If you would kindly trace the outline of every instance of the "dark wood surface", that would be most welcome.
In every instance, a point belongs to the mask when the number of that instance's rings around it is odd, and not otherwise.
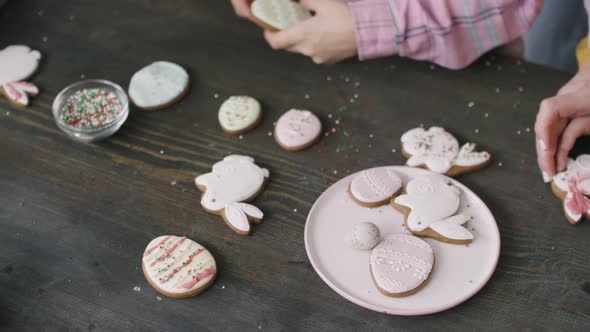
[[[305,57],[269,50],[258,27],[234,17],[229,1],[11,1],[0,10],[0,47],[24,43],[42,51],[44,57],[39,72],[33,79],[43,90],[27,110],[15,110],[2,98],[0,107],[0,325],[10,330],[295,330],[506,330],[590,330],[589,221],[573,227],[565,221],[559,202],[543,182],[535,163],[533,124],[539,101],[555,92],[569,76],[529,64],[488,56],[467,70],[454,72],[397,57],[361,63],[354,61],[332,66],[316,66]],[[396,317],[373,312],[350,303],[331,290],[311,268],[302,240],[306,215],[317,197],[332,183],[350,172],[380,165],[399,165],[406,161],[399,152],[399,138],[403,131],[421,124],[444,126],[463,140],[475,141],[494,154],[494,163],[486,169],[458,179],[482,197],[496,217],[502,236],[502,253],[496,273],[482,291],[462,305],[442,313],[421,317]],[[51,101],[63,87],[84,77],[109,79],[126,87],[132,74],[148,62],[164,59],[180,63],[191,71],[193,86],[185,100],[163,112],[134,111],[116,136],[96,144],[83,144],[72,141],[55,126],[51,113]],[[268,215],[249,238],[236,235],[216,216],[205,213],[199,204],[200,194],[193,184],[194,178],[230,152],[250,155],[271,171],[271,182],[255,203]],[[160,299],[141,274],[140,257],[147,243],[155,236],[172,233],[187,235],[209,248],[218,261],[221,274],[212,288],[198,297],[185,300]],[[342,129],[305,152],[289,153],[280,149],[268,134],[279,115],[291,106],[314,110],[328,129],[338,126]],[[223,134],[217,124],[217,109],[223,99],[234,94],[249,94],[262,100],[266,117],[260,126],[242,139]],[[578,144],[578,153],[588,149],[587,141]]]

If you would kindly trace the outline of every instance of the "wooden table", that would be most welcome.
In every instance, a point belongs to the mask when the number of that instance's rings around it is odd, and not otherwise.
[[[590,322],[589,221],[574,227],[565,222],[560,203],[543,182],[535,163],[533,124],[539,101],[555,92],[569,75],[528,64],[487,56],[469,69],[455,72],[397,57],[361,63],[353,61],[333,66],[318,66],[302,56],[269,50],[256,26],[235,18],[228,1],[53,1],[12,1],[0,10],[0,46],[24,43],[42,51],[44,58],[39,72],[33,79],[43,90],[27,110],[13,109],[3,98],[0,103],[0,326],[22,329],[155,330],[370,330],[374,329],[427,330],[449,328],[456,330],[478,329],[589,330]],[[496,217],[502,234],[502,253],[496,273],[479,294],[456,308],[426,317],[398,317],[375,313],[350,303],[331,290],[311,268],[302,240],[306,215],[317,197],[332,183],[351,172],[379,165],[397,165],[405,163],[398,144],[401,133],[420,124],[444,126],[462,140],[474,141],[494,153],[494,163],[485,170],[459,178],[485,200]],[[160,58],[176,62],[191,70],[193,89],[182,102],[162,112],[134,111],[117,135],[99,143],[86,145],[70,140],[53,122],[50,103],[62,88],[84,77],[109,79],[126,87],[132,74],[141,67]],[[237,236],[218,217],[204,212],[192,180],[230,152],[250,155],[272,172],[271,182],[255,203],[268,214],[250,237]],[[147,243],[157,235],[185,234],[209,248],[219,262],[220,276],[211,289],[194,299],[176,300],[161,297],[149,287],[141,272],[140,257]],[[337,130],[307,151],[290,154],[280,149],[268,134],[279,115],[292,106],[316,111],[328,131]],[[260,127],[240,138],[223,134],[217,124],[217,109],[224,98],[234,94],[249,94],[262,100],[266,117]]]

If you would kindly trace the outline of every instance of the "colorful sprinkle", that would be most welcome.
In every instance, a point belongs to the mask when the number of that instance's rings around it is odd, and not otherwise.
[[[87,88],[78,91],[67,99],[60,113],[59,120],[71,126],[79,128],[99,128],[114,122],[123,111],[123,105],[115,94],[104,89],[92,88]]]

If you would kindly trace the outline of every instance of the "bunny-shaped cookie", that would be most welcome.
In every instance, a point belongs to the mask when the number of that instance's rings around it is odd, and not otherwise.
[[[392,205],[404,214],[406,227],[415,235],[432,238],[444,242],[456,244],[466,244],[472,242],[473,236],[463,225],[472,217],[462,214],[457,214],[460,202],[460,190],[448,180],[440,176],[433,175],[420,177],[410,180],[406,187],[406,193],[392,200]]]
[[[9,46],[0,51],[0,93],[6,96],[11,104],[17,107],[24,107],[28,105],[29,100],[28,96],[34,96],[39,93],[39,89],[33,84],[24,81],[36,72],[41,57],[41,53],[37,50],[33,50],[27,46],[21,45],[14,46]]]
[[[250,222],[258,223],[262,221],[263,215],[262,211],[255,206],[244,202],[254,199],[263,189],[269,177],[269,171],[256,165],[251,157],[239,155],[231,155],[226,157],[221,161],[214,164],[211,173],[207,173],[197,177],[195,181],[197,188],[203,192],[201,204],[205,210],[211,213],[221,215],[229,227],[240,235],[248,235],[250,231]]]

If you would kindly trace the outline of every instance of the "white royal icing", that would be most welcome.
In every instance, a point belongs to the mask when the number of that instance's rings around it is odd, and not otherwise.
[[[406,223],[411,231],[419,232],[429,228],[435,231],[446,238],[457,240],[473,239],[473,235],[465,228],[460,226],[471,218],[461,214],[455,215],[459,207],[460,201],[460,190],[447,180],[439,176],[424,176],[410,180],[406,187],[406,194],[397,197],[394,201],[396,204],[408,207],[412,210],[407,217]]]
[[[189,82],[189,76],[185,69],[178,65],[167,61],[157,61],[141,69],[133,75],[130,82],[129,89],[129,96],[138,107],[145,108],[149,108],[156,107],[168,104],[180,96],[185,90]]]
[[[7,47],[0,51],[0,86],[6,96],[14,103],[24,106],[28,105],[29,99],[28,95],[36,95],[39,91],[35,85],[23,81],[36,72],[41,58],[41,53],[36,50],[31,50],[28,46],[18,45]]]
[[[402,187],[402,181],[395,171],[389,168],[375,168],[363,171],[352,180],[350,187],[351,194],[358,200],[365,203],[374,203],[381,202],[390,198]]]
[[[572,177],[577,176],[584,176],[590,174],[590,155],[586,154],[582,154],[577,157],[575,161],[572,159],[568,159],[567,164],[566,170],[562,172],[558,173],[553,177],[553,181],[558,188],[563,191],[568,191],[569,182]],[[578,188],[586,195],[590,195],[590,179],[581,181],[577,184]]]
[[[16,45],[12,46],[9,46],[2,50],[0,50],[0,84],[12,83],[27,79],[36,72],[41,58],[41,54],[38,50],[33,50],[27,46],[21,45]]]
[[[306,19],[310,17],[310,13],[306,10],[297,2],[290,0],[255,0],[251,5],[251,11],[253,15],[265,23],[279,30],[285,29],[298,22]]]
[[[370,257],[370,265],[373,277],[377,285],[382,289],[389,293],[404,293],[415,289],[425,282],[432,270],[434,263],[434,252],[428,243],[414,236],[402,234],[395,234],[388,237],[379,243],[373,250]]]
[[[443,174],[449,171],[454,166],[472,167],[486,163],[492,157],[486,152],[474,152],[475,148],[475,144],[471,143],[467,143],[459,149],[459,144],[455,137],[440,127],[432,127],[427,130],[423,128],[415,128],[403,134],[401,138],[403,149],[412,156],[407,160],[407,165],[415,167],[425,165],[429,169],[435,172]]]
[[[199,244],[185,237],[167,235],[156,238],[149,243],[144,252],[143,260],[143,266],[148,278],[163,291],[174,294],[180,294],[187,293],[200,288],[209,283],[216,274],[216,264],[215,260],[209,251]]]
[[[261,107],[259,102],[254,98],[247,96],[232,96],[222,104],[219,110],[218,119],[223,129],[230,131],[242,131],[252,126],[259,118],[261,114]]]
[[[260,190],[269,176],[269,171],[256,165],[253,158],[247,156],[235,155],[231,155],[226,157],[221,161],[214,164],[211,173],[207,173],[196,178],[195,182],[197,186],[205,187],[206,189],[202,196],[201,201],[202,206],[211,211],[223,211],[226,220],[235,228],[242,231],[250,231],[250,226],[248,220],[248,216],[255,219],[263,219],[263,213],[257,208],[251,204],[239,203],[255,196]]]

